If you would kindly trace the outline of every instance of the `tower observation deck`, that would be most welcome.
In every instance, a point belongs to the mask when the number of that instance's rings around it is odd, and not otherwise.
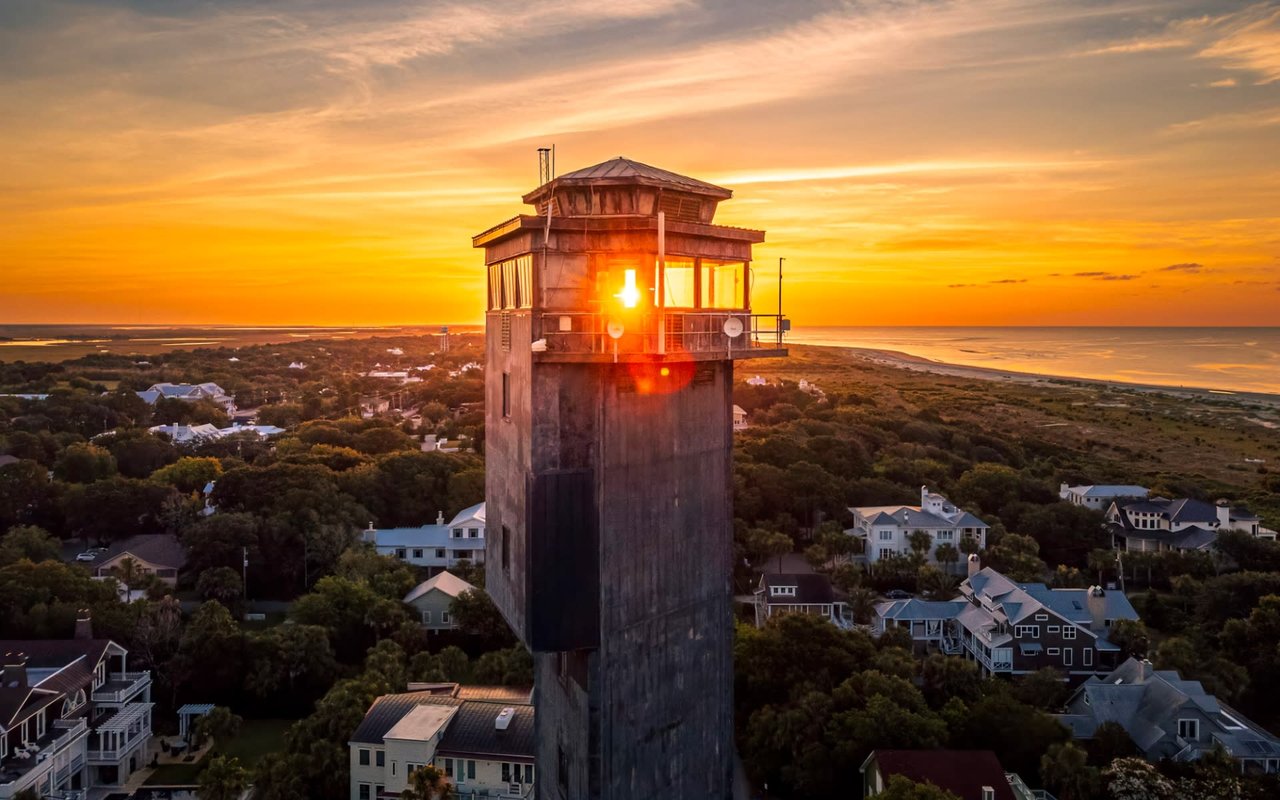
[[[487,589],[513,630],[534,654],[540,796],[552,798],[728,798],[732,790],[732,546],[731,399],[733,360],[784,355],[782,315],[751,312],[751,251],[764,232],[712,224],[717,205],[733,195],[728,189],[621,158],[559,176],[523,197],[536,213],[514,217],[474,237],[473,244],[485,250],[488,281],[486,328]]]

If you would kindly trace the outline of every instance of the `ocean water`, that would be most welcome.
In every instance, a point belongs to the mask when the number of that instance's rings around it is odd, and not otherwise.
[[[1125,327],[798,327],[788,336],[790,343],[891,350],[945,363],[1058,376],[1236,392],[1280,393],[1280,327],[1227,328]]]

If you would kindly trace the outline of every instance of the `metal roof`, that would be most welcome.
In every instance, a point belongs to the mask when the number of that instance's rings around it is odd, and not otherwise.
[[[732,196],[731,190],[620,156],[610,160],[561,175],[551,182],[560,185],[603,181],[619,183],[632,182],[670,187],[700,194],[711,194],[727,198]]]

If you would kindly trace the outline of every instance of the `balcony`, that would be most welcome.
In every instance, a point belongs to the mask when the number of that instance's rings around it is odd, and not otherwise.
[[[596,312],[544,312],[541,317],[541,341],[545,342],[545,350],[536,350],[538,359],[544,361],[650,362],[655,360],[694,361],[785,356],[783,336],[790,324],[783,316],[775,314],[752,314],[746,311],[722,310],[708,311],[670,310],[660,314],[648,309],[631,315],[612,315]],[[726,333],[726,325],[732,317],[740,325],[742,332],[732,337]],[[610,333],[611,323],[620,323],[621,330],[616,328]]]
[[[84,767],[84,752],[81,747],[68,754],[68,750],[87,735],[88,727],[83,719],[55,721],[45,733],[26,748],[15,747],[11,753],[0,761],[0,800],[7,800],[24,789],[30,788],[45,789],[51,784],[55,787]]]
[[[110,674],[107,682],[92,692],[91,698],[93,702],[103,704],[121,704],[133,699],[139,695],[151,685],[151,677],[148,671],[142,672],[118,672]]]
[[[151,736],[151,703],[128,703],[94,723],[94,729],[87,756],[91,763],[110,765],[117,764],[133,750],[146,744]]]

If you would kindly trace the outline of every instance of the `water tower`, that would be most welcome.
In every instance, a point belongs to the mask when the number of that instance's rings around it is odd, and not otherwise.
[[[752,245],[764,241],[764,232],[712,224],[717,205],[733,195],[727,189],[619,157],[545,182],[522,199],[535,213],[517,216],[474,237],[473,245],[485,250],[488,279],[486,338],[487,590],[519,638],[534,653],[539,795],[544,798],[725,798],[731,795],[733,742],[731,386],[735,359],[784,355],[781,315],[751,313]]]

